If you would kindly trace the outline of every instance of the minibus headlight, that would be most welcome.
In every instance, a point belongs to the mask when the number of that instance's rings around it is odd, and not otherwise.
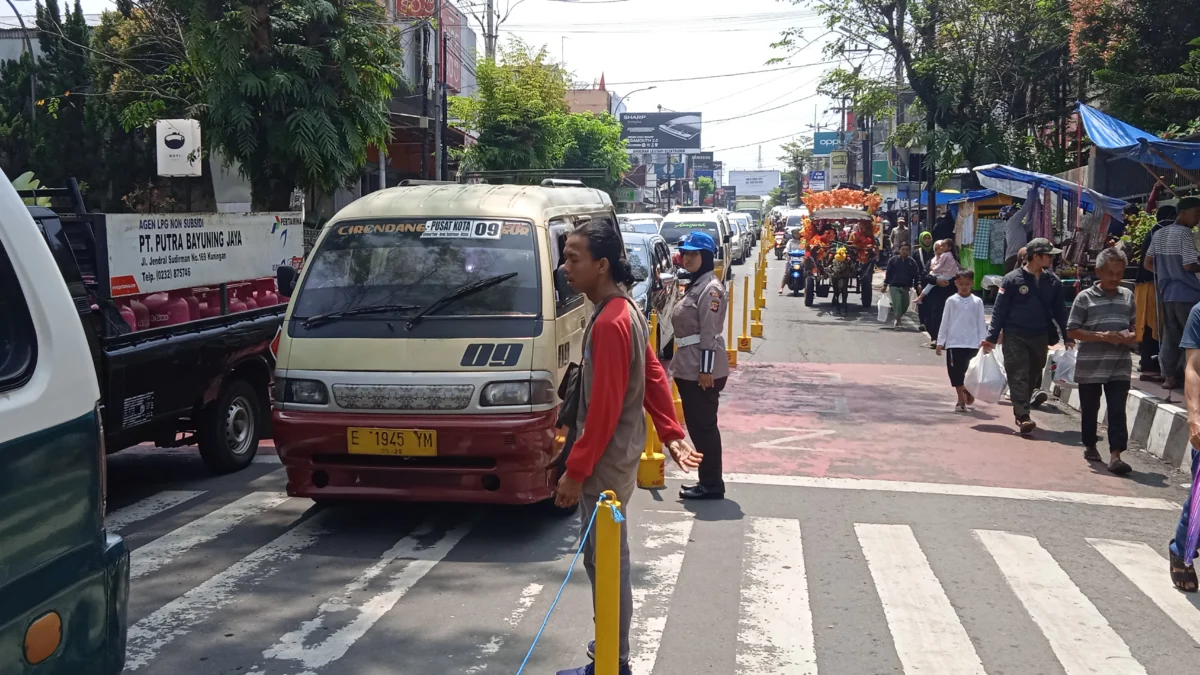
[[[531,382],[527,380],[518,382],[493,382],[485,386],[481,392],[480,401],[480,406],[499,406],[530,405],[531,399]]]
[[[293,379],[283,380],[284,402],[315,405],[320,405],[328,403],[328,393],[324,383],[315,380]]]

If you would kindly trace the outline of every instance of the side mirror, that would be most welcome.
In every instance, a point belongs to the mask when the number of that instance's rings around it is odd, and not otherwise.
[[[726,234],[723,239],[725,243],[730,243],[732,240],[732,235],[730,234]]]
[[[298,274],[296,270],[289,265],[282,265],[277,268],[276,275],[276,281],[280,294],[286,297],[290,298],[294,292]]]
[[[676,275],[668,272],[658,274],[658,278],[660,282],[665,288],[676,281]]]
[[[565,271],[561,266],[554,269],[554,281],[557,300],[560,304],[572,296],[572,291],[566,277]]]

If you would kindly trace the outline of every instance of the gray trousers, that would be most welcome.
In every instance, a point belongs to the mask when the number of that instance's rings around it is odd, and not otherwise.
[[[1011,334],[1006,330],[1001,346],[1014,415],[1018,420],[1029,416],[1031,399],[1034,392],[1039,387],[1048,355],[1048,338],[1046,333],[1030,336]]]
[[[630,575],[630,554],[628,541],[627,520],[620,523],[620,599],[619,638],[619,663],[628,664],[630,656],[629,636],[633,610],[632,603],[632,591]],[[584,544],[583,556],[585,569],[591,584],[593,600],[593,608],[595,611],[596,575],[595,561],[596,545],[595,537],[599,525],[593,525],[591,532]],[[585,492],[581,496],[579,504],[581,517],[580,536],[583,537],[599,499],[599,495],[590,495]],[[627,507],[623,501],[621,508],[622,515],[625,515]],[[596,516],[598,520],[607,514],[601,513]]]
[[[1187,320],[1193,304],[1184,302],[1163,302],[1158,306],[1162,318],[1163,334],[1160,341],[1160,372],[1165,377],[1174,379],[1177,383],[1181,384],[1184,361],[1184,354],[1180,346]]]

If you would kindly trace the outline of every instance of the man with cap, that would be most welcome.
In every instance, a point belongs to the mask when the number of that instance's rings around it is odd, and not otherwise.
[[[1163,386],[1169,390],[1178,387],[1182,381],[1184,359],[1180,345],[1189,314],[1193,306],[1200,301],[1200,262],[1195,243],[1193,230],[1200,221],[1200,198],[1188,196],[1178,201],[1176,220],[1156,232],[1144,256],[1145,268],[1154,273],[1161,304],[1159,308],[1163,330],[1160,342],[1159,365],[1165,380]]]
[[[1021,433],[1029,434],[1037,427],[1030,416],[1030,402],[1032,394],[1040,382],[1047,357],[1048,347],[1057,344],[1060,335],[1069,349],[1075,344],[1067,335],[1067,316],[1062,283],[1049,269],[1060,251],[1045,238],[1035,238],[1026,245],[1027,259],[1024,265],[1005,275],[997,296],[987,337],[981,344],[984,353],[990,353],[1004,331],[1003,354],[1016,424]]]
[[[723,330],[727,311],[726,288],[713,272],[716,244],[710,235],[702,232],[692,232],[681,238],[679,244],[683,265],[692,279],[682,298],[675,306],[671,317],[676,349],[671,364],[671,374],[677,384],[682,404],[686,427],[694,445],[704,456],[698,469],[699,484],[682,486],[680,497],[686,499],[722,499],[725,491],[722,470],[722,441],[718,426],[719,398],[728,378],[729,367]]]
[[[896,227],[891,230],[890,249],[893,255],[899,255],[900,244],[910,244],[910,231],[905,218],[902,216],[898,216]]]

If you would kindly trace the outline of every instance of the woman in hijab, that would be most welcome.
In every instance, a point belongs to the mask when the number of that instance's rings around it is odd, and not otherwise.
[[[927,275],[935,257],[932,232],[922,231],[919,236],[917,250],[913,252],[912,257],[918,264],[922,276]],[[918,303],[917,308],[921,331],[927,330],[928,318],[928,307],[923,303]]]

